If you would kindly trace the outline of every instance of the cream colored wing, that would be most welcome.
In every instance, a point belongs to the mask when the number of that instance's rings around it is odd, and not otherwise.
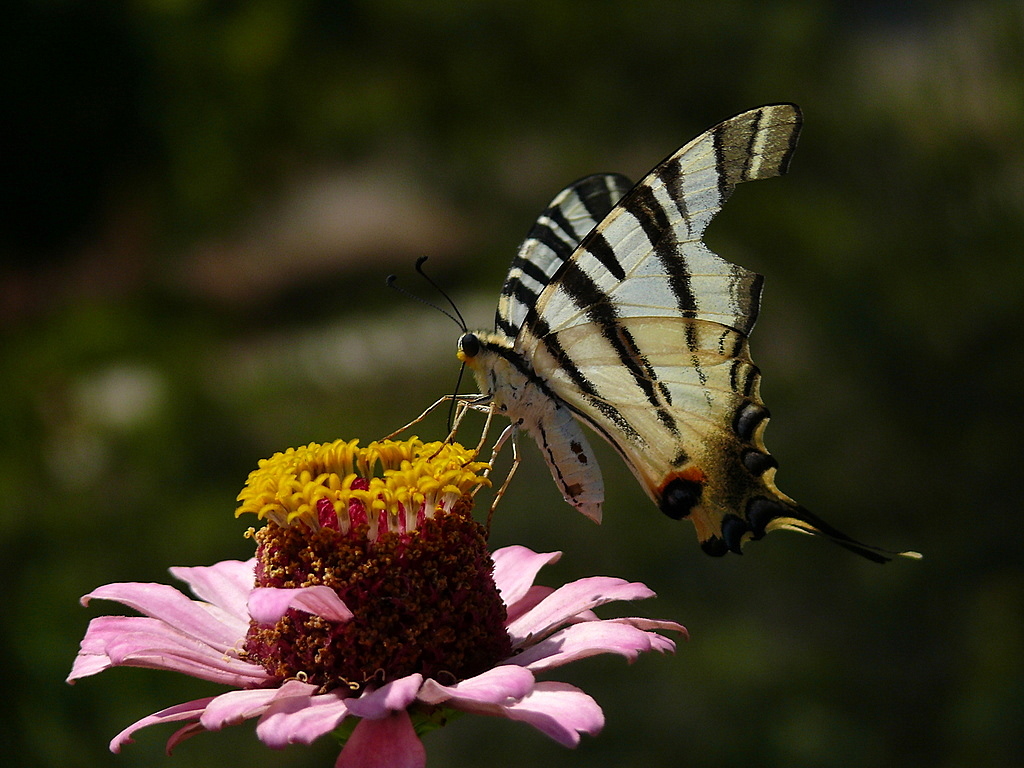
[[[799,134],[802,116],[795,105],[777,104],[751,110],[719,124],[671,155],[627,193],[556,271],[520,320],[514,348],[531,366],[538,379],[617,449],[648,493],[667,516],[693,520],[703,549],[714,556],[741,551],[742,542],[781,527],[823,534],[870,559],[885,561],[889,554],[853,540],[796,504],[775,487],[776,464],[762,441],[769,414],[759,395],[759,372],[750,359],[747,338],[758,314],[762,277],[711,252],[701,240],[704,230],[738,183],[780,175],[786,171]]]
[[[593,324],[583,324],[554,334],[558,344],[599,395],[586,395],[567,374],[564,363],[552,356],[549,345],[537,343],[528,351],[536,372],[574,411],[617,449],[644,489],[667,516],[691,519],[704,549],[713,555],[739,550],[743,541],[799,519],[799,508],[774,486],[775,462],[764,447],[763,434],[768,415],[758,394],[759,372],[750,359],[744,335],[715,323],[679,317],[632,317],[621,320],[621,331],[644,353],[634,361],[648,387],[638,386],[637,379]]]

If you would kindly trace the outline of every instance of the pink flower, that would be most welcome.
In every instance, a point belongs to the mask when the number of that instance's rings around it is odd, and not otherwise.
[[[118,583],[102,586],[81,599],[113,599],[144,615],[104,616],[91,621],[67,682],[120,665],[172,670],[235,688],[225,693],[173,706],[137,721],[112,739],[110,749],[117,753],[139,728],[168,721],[183,724],[168,740],[168,752],[191,735],[257,718],[256,736],[273,749],[334,733],[343,746],[336,764],[340,768],[382,766],[422,768],[427,757],[419,735],[440,726],[457,713],[468,712],[525,721],[565,746],[576,746],[582,733],[595,734],[603,727],[603,711],[589,695],[569,684],[537,679],[536,675],[584,657],[614,652],[632,661],[643,651],[674,651],[675,643],[657,631],[686,631],[676,622],[637,618],[599,619],[593,609],[611,601],[647,599],[655,594],[645,585],[608,577],[588,577],[554,589],[533,584],[539,569],[561,557],[514,546],[488,553],[485,528],[471,518],[472,491],[487,481],[473,455],[458,445],[412,441],[308,446],[263,460],[240,495],[240,512],[256,512],[268,525],[249,534],[257,541],[257,557],[248,561],[224,561],[211,566],[170,569],[199,599],[162,584]]]
[[[591,610],[610,601],[647,599],[655,594],[645,585],[608,577],[584,578],[554,589],[532,584],[540,567],[558,560],[560,553],[536,553],[520,545],[494,551],[494,581],[507,608],[506,626],[514,653],[488,670],[447,685],[416,672],[354,695],[344,687],[320,693],[317,686],[299,679],[275,680],[261,665],[250,662],[240,652],[252,618],[264,623],[275,621],[292,608],[340,622],[352,614],[329,588],[274,589],[253,587],[255,561],[223,561],[209,567],[171,568],[172,574],[189,585],[197,601],[163,584],[123,583],[104,585],[82,598],[83,605],[94,599],[114,600],[141,612],[144,616],[102,616],[91,621],[68,682],[117,666],[132,666],[171,670],[237,688],[226,693],[169,707],[134,723],[111,740],[110,749],[116,753],[142,727],[167,722],[186,723],[168,739],[168,752],[189,736],[258,717],[257,735],[268,747],[281,748],[292,743],[308,743],[338,728],[348,718],[359,718],[338,759],[337,766],[425,766],[425,752],[409,714],[443,716],[448,709],[525,721],[565,746],[576,746],[582,733],[595,735],[603,728],[603,711],[589,695],[569,684],[536,680],[535,674],[596,654],[617,653],[632,661],[643,651],[673,651],[676,643],[652,630],[686,631],[678,623],[637,618],[599,619]]]

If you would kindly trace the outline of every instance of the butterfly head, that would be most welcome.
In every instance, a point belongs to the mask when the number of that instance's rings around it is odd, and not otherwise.
[[[471,364],[472,360],[478,356],[481,350],[481,343],[477,334],[470,332],[466,332],[459,338],[457,358],[464,363]]]
[[[485,332],[467,332],[458,339],[457,357],[473,374],[482,393],[493,395],[499,384],[496,378],[498,374],[494,367],[498,363],[493,346],[490,342],[489,334]]]
[[[518,358],[507,341],[499,335],[492,332],[482,331],[466,331],[460,337],[458,343],[457,356],[460,361],[476,373],[492,367],[502,358],[509,359]]]

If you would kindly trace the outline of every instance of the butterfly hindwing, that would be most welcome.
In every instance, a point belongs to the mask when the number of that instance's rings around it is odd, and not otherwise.
[[[700,541],[713,555],[738,550],[746,534],[760,538],[770,521],[757,519],[755,529],[747,514],[753,499],[771,500],[775,513],[791,515],[792,502],[774,487],[775,461],[764,448],[763,434],[768,414],[759,397],[759,372],[750,359],[745,338],[738,332],[710,322],[685,318],[628,317],[621,320],[620,332],[645,353],[632,367],[623,366],[619,355],[594,326],[585,323],[554,334],[558,347],[563,349],[589,383],[585,388],[570,380],[548,346],[538,343],[532,355],[535,369],[563,401],[615,447],[660,509],[672,518],[689,518],[695,525]],[[741,530],[735,522],[728,538],[722,531],[723,522],[731,516],[744,523]]]

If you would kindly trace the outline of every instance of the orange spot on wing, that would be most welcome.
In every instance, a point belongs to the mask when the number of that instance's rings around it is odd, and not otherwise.
[[[688,482],[703,485],[707,482],[707,477],[703,470],[694,465],[683,470],[666,475],[660,484],[657,489],[659,495],[664,492],[665,488],[676,479],[681,479]]]
[[[707,477],[703,471],[694,465],[683,470],[666,475],[657,489],[655,498],[662,512],[674,519],[682,519],[690,516],[693,511],[701,502]]]

